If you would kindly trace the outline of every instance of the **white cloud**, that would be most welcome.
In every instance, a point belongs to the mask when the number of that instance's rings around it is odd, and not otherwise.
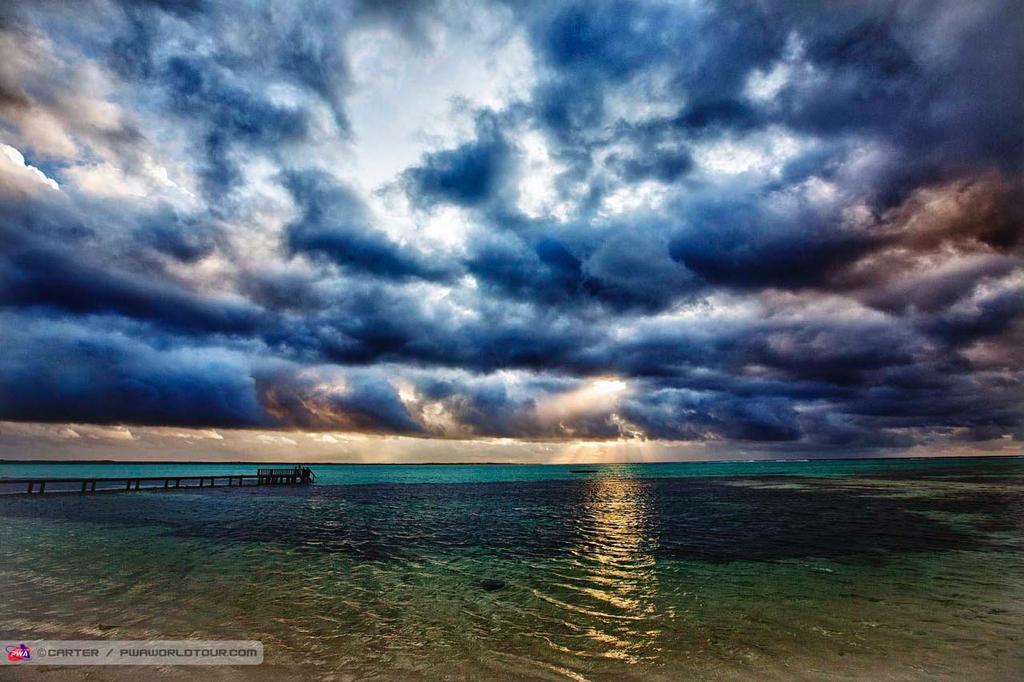
[[[78,424],[73,427],[82,437],[95,440],[108,441],[135,441],[136,437],[128,427],[122,426],[107,426]]]
[[[804,149],[808,142],[786,131],[776,128],[741,137],[724,137],[695,145],[693,155],[699,167],[710,176],[728,176],[746,173],[764,174],[774,176],[780,173],[785,162],[794,157]]]
[[[611,216],[642,211],[651,211],[663,206],[669,195],[669,189],[663,184],[652,181],[646,181],[631,185],[621,185],[602,199],[601,214],[605,216]]]
[[[556,187],[556,181],[559,174],[565,170],[564,165],[553,159],[544,136],[536,130],[530,130],[523,133],[517,140],[523,157],[518,187],[517,207],[526,215],[534,219],[551,216],[563,221],[568,218],[569,206],[561,202]]]
[[[747,97],[756,102],[764,102],[771,101],[787,83],[791,76],[791,66],[780,62],[767,71],[757,70],[752,71],[745,86],[744,91]]]
[[[65,170],[64,175],[79,189],[91,194],[111,198],[140,198],[149,194],[149,186],[136,176],[128,176],[119,168],[107,163],[98,163],[73,166]]]
[[[27,163],[22,153],[13,147],[5,144],[0,144],[0,177],[3,181],[0,185],[7,188],[25,192],[31,192],[42,187],[46,187],[56,191],[60,190],[58,183],[36,167]]]
[[[174,438],[192,441],[209,440],[221,441],[225,438],[215,429],[196,429],[161,427],[148,427],[144,432],[139,434],[140,437],[151,435],[164,438]]]
[[[64,176],[78,189],[87,193],[106,198],[137,200],[150,197],[170,200],[179,205],[186,206],[195,203],[196,197],[192,192],[175,182],[171,177],[168,169],[147,157],[134,171],[128,171],[109,162],[87,163],[71,166],[63,171]]]
[[[377,187],[392,180],[402,170],[416,163],[423,152],[464,139],[472,130],[471,109],[485,107],[499,110],[511,101],[525,97],[533,82],[532,56],[522,35],[507,32],[509,10],[472,4],[458,9],[465,15],[450,17],[450,22],[434,27],[427,46],[412,44],[393,31],[376,28],[359,30],[348,37],[347,49],[355,87],[347,103],[355,135],[356,174],[368,187]]]

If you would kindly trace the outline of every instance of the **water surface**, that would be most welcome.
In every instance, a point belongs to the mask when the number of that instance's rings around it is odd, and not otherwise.
[[[258,675],[331,679],[764,679],[1020,679],[1024,662],[1024,460],[1014,458],[592,466],[594,473],[572,473],[569,466],[316,466],[319,484],[309,487],[230,488],[85,496],[0,496],[0,638],[188,638],[261,639],[268,659]],[[0,464],[0,476],[208,474],[251,471],[244,465],[32,465]],[[126,669],[91,669],[92,680],[124,674]],[[221,671],[248,679],[253,670]],[[167,669],[161,676],[183,676],[182,669]]]

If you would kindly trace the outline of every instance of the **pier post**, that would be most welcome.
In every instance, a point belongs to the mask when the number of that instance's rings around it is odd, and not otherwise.
[[[96,482],[94,479],[91,483],[91,492],[94,493],[96,492]]]
[[[30,494],[33,492],[34,483],[29,481],[28,486],[27,493]]]
[[[130,491],[131,489],[131,479],[127,479],[126,482],[126,491]]]

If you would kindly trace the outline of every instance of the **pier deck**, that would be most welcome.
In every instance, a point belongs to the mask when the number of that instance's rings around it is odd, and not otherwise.
[[[291,468],[259,468],[255,474],[229,474],[190,476],[170,475],[163,476],[91,477],[46,477],[0,478],[0,494],[92,493],[103,492],[124,492],[140,490],[275,485],[305,485],[315,482],[315,475],[309,467],[300,466]]]

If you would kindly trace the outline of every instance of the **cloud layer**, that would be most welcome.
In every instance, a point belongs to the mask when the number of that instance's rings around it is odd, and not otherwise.
[[[458,439],[679,441],[817,454],[1017,442],[1024,431],[1024,13],[1015,2],[867,2],[833,6],[745,2],[473,3],[95,2],[76,6],[28,1],[0,13],[0,421],[205,429],[304,430]]]

